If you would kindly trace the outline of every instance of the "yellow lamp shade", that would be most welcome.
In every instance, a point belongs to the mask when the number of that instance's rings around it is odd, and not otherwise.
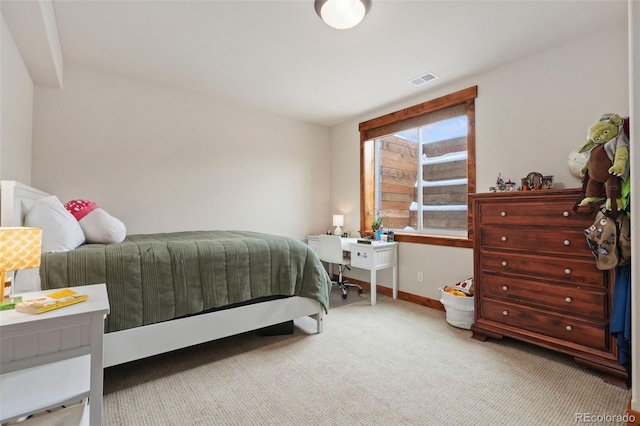
[[[40,267],[42,240],[42,228],[18,227],[0,227],[0,271],[14,271],[22,269]]]
[[[2,288],[2,294],[0,294],[0,301],[8,296],[8,286],[6,286],[5,272],[38,267],[40,266],[42,241],[42,228],[20,227],[0,227],[0,288]]]

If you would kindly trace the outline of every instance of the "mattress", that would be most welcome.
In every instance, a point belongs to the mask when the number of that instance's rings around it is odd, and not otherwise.
[[[40,270],[41,285],[44,290],[100,283],[106,283],[111,311],[106,320],[104,332],[112,332],[170,320],[218,308],[278,296],[299,296],[315,299],[328,309],[331,281],[320,260],[306,244],[291,238],[247,231],[192,231],[183,232],[131,235],[119,244],[85,244],[69,252],[43,254]]]

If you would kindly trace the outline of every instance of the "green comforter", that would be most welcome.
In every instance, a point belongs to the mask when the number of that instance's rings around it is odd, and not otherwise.
[[[111,332],[146,325],[269,296],[301,296],[318,300],[327,310],[331,283],[327,273],[316,255],[303,243],[291,238],[246,231],[196,231],[129,236],[120,244],[86,244],[70,252],[43,254],[40,271],[42,290],[101,283],[106,283],[111,310],[105,325],[105,332]]]

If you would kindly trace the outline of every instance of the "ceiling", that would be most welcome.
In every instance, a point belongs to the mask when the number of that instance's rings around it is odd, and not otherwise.
[[[52,0],[64,64],[75,63],[196,92],[235,100],[297,119],[330,126],[421,94],[428,100],[430,90],[604,29],[627,23],[627,0],[574,1],[564,0],[507,1],[487,0],[465,1],[429,1],[373,0],[371,10],[361,24],[349,30],[336,30],[324,24],[316,14],[312,0],[104,1],[80,1]],[[430,71],[440,78],[417,87],[410,85],[408,80]]]

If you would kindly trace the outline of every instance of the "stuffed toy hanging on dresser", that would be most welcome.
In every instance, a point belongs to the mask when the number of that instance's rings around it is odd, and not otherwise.
[[[629,192],[629,154],[628,121],[623,119],[617,114],[606,114],[601,117],[600,121],[589,128],[587,142],[580,151],[590,151],[589,161],[582,168],[584,175],[582,199],[578,206],[594,205],[606,199],[606,203],[597,216],[592,226],[584,230],[587,242],[594,255],[598,269],[608,270],[630,262],[630,240],[626,237],[629,232],[628,202]]]
[[[611,191],[617,189],[619,195],[622,181],[629,179],[629,143],[628,136],[624,129],[624,120],[616,113],[603,115],[600,120],[589,128],[587,141],[579,152],[590,152],[589,159],[580,172],[586,181],[585,196],[579,205],[584,206],[602,201],[606,198],[606,209],[611,211]],[[618,195],[616,199],[618,211],[623,209],[622,202]]]
[[[584,231],[588,244],[594,255],[597,267],[602,270],[615,269],[615,279],[611,311],[610,334],[615,337],[618,348],[618,360],[629,372],[631,368],[631,259],[630,202],[629,159],[630,155],[628,119],[622,119],[616,114],[605,114],[600,121],[589,128],[588,140],[580,152],[590,151],[590,158],[581,171],[584,175],[582,199],[579,206],[594,205],[606,198],[605,204],[599,212],[593,225]]]

